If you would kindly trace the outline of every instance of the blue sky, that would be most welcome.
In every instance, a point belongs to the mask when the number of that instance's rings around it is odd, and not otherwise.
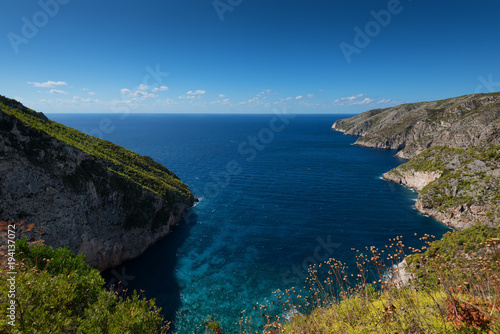
[[[480,92],[500,91],[500,25],[498,18],[500,4],[497,0],[458,1],[402,0],[379,1],[289,0],[141,0],[50,0],[32,1],[1,1],[0,44],[0,94],[17,99],[36,110],[46,112],[112,112],[126,109],[131,112],[181,112],[266,113],[285,105],[290,113],[356,113],[371,109],[391,106],[405,102],[426,101]]]

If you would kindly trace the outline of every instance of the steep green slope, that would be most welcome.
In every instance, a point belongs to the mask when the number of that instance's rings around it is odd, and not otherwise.
[[[17,101],[0,96],[0,109],[5,113],[18,119],[28,126],[43,132],[65,143],[81,150],[95,157],[108,163],[108,169],[113,172],[129,179],[138,184],[163,196],[167,196],[169,192],[175,191],[185,198],[192,196],[187,186],[181,182],[179,178],[172,172],[163,166],[147,156],[142,156],[110,142],[94,137],[85,134],[79,131],[50,120],[41,114],[20,105]]]
[[[28,236],[32,238],[41,238],[52,247],[69,247],[73,252],[85,254],[90,265],[101,270],[115,266],[142,253],[152,244],[170,232],[171,228],[181,220],[183,212],[193,205],[197,199],[175,174],[149,157],[137,154],[112,143],[91,136],[49,120],[42,114],[34,111],[11,99],[0,97],[0,220],[19,222],[24,221],[35,226]]]

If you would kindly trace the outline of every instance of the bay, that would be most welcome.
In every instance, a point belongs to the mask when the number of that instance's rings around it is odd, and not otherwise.
[[[225,333],[238,333],[242,313],[255,317],[254,324],[259,322],[259,312],[253,310],[256,305],[273,299],[273,290],[302,286],[309,266],[331,256],[353,267],[355,259],[352,248],[363,250],[371,245],[382,249],[391,237],[402,236],[409,247],[421,245],[413,233],[440,236],[449,230],[432,219],[419,214],[413,207],[418,194],[401,186],[381,179],[383,173],[405,162],[394,156],[398,151],[371,149],[353,145],[356,139],[331,130],[335,120],[349,115],[267,115],[93,114],[50,114],[51,119],[110,141],[143,155],[148,155],[176,173],[200,199],[199,204],[191,210],[174,232],[153,246],[141,256],[105,273],[107,281],[121,281],[124,288],[142,290],[146,297],[155,299],[167,319],[174,322],[176,332],[181,334],[193,332],[209,315],[221,322]]]

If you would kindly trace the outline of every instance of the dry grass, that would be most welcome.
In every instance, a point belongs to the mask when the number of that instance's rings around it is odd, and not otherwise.
[[[460,245],[454,243],[462,238],[477,236],[477,229],[445,235],[443,241],[437,243],[439,249],[431,242],[433,237],[427,235],[421,238],[427,244],[421,249],[406,248],[401,238],[395,238],[383,251],[372,247],[363,252],[356,251],[356,274],[349,270],[346,265],[331,259],[316,268],[310,268],[309,277],[304,288],[275,292],[277,301],[259,306],[266,323],[263,334],[286,333],[292,334],[305,333],[487,333],[500,333],[500,239],[492,236],[500,233],[497,228],[481,234],[485,239],[472,251],[464,252]],[[397,278],[397,269],[386,270],[388,264],[400,262],[409,255],[409,269],[413,276],[404,286]],[[249,329],[253,319],[243,317],[240,321],[241,333],[257,333]],[[271,316],[269,310],[280,307],[280,316]]]

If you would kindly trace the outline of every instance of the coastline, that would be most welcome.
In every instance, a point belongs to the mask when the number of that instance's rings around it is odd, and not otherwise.
[[[422,189],[428,185],[441,177],[442,173],[437,171],[427,172],[413,171],[399,172],[397,173],[390,171],[383,174],[382,178],[385,180],[400,184],[414,191],[419,194]],[[473,222],[469,220],[465,220],[460,216],[458,216],[453,213],[446,214],[431,207],[426,207],[419,196],[414,204],[414,208],[421,214],[431,217],[443,225],[454,230],[462,230],[473,225]]]
[[[466,216],[464,211],[477,211],[477,208],[466,208],[463,206],[455,208],[452,212],[444,213],[437,210],[424,204],[419,196],[414,206],[417,211],[422,214],[430,217],[447,227],[454,230],[462,230],[471,226],[475,223]],[[442,173],[438,171],[423,172],[419,171],[413,171],[395,172],[392,170],[382,174],[382,179],[400,184],[414,191],[418,194],[424,187],[440,178]],[[332,129],[345,135],[349,135],[345,129],[341,129],[337,125],[340,120],[338,120],[332,125]],[[370,145],[365,145],[358,140],[353,144],[365,147],[377,148]],[[362,135],[351,135],[362,139]],[[399,156],[400,150],[396,156]]]
[[[441,172],[417,172],[413,171],[402,174],[391,173],[391,170],[382,175],[382,179],[402,185],[418,194],[425,186],[441,177]],[[459,221],[449,220],[440,212],[431,208],[425,208],[419,196],[414,206],[414,207],[418,212],[434,219],[443,225],[454,230],[461,230],[466,225]],[[407,271],[408,265],[406,258],[389,270],[391,277],[387,280],[397,288],[402,288],[408,285],[410,280],[414,278],[414,276],[411,272]],[[338,121],[336,121],[331,128],[347,136],[346,130],[337,128],[336,125]],[[356,142],[355,145],[358,145],[368,147],[367,145],[360,144]]]

